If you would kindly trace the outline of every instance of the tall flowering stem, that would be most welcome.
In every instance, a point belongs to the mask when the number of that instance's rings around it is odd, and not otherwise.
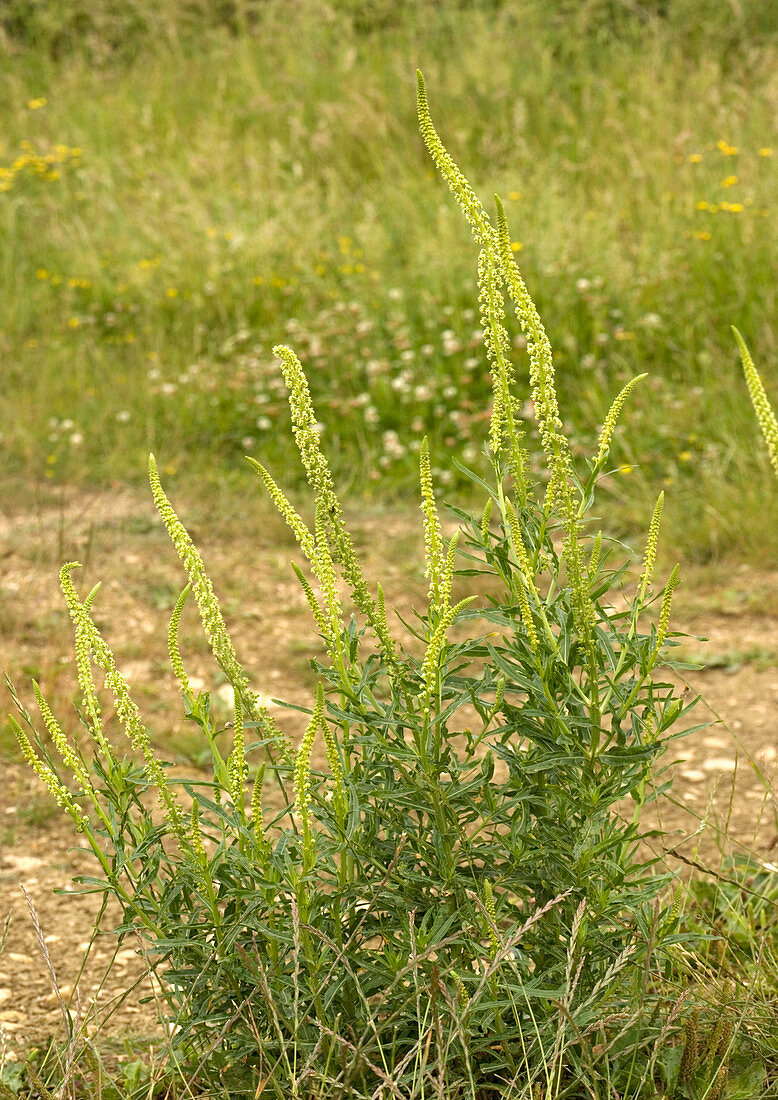
[[[499,480],[496,495],[505,530],[511,534],[520,569],[522,592],[517,594],[524,624],[534,648],[536,637],[529,608],[538,561],[529,558],[516,535],[517,515],[526,503],[528,460],[518,425],[517,400],[513,393],[515,377],[508,355],[510,343],[505,326],[505,292],[512,300],[520,327],[525,337],[529,361],[530,390],[549,477],[542,506],[546,524],[555,516],[561,518],[564,529],[563,554],[567,586],[576,632],[583,650],[586,679],[579,685],[588,707],[592,731],[592,752],[600,733],[603,708],[597,658],[597,612],[590,592],[599,562],[600,543],[596,544],[589,562],[584,557],[582,520],[590,504],[593,484],[605,460],[621,409],[642,375],[627,384],[614,401],[603,424],[589,482],[583,487],[577,476],[568,439],[564,431],[558,404],[552,351],[549,339],[516,263],[503,206],[496,197],[496,226],[489,219],[483,206],[445,148],[432,123],[423,78],[418,74],[417,106],[420,132],[432,157],[468,221],[479,248],[478,275],[480,304],[485,343],[492,372],[493,402],[490,441]],[[511,515],[497,457],[501,454],[507,456],[507,470],[512,475],[516,506]],[[557,646],[546,628],[549,642]]]
[[[546,509],[549,510],[558,497],[566,498],[571,494],[574,478],[569,443],[564,433],[559,412],[555,383],[555,376],[551,346],[543,325],[516,263],[511,247],[505,214],[500,200],[496,196],[497,214],[497,236],[496,249],[500,258],[503,278],[515,308],[518,322],[526,339],[530,366],[530,388],[542,446],[547,460],[550,476],[546,494]]]
[[[77,804],[68,788],[62,781],[51,766],[39,757],[35,751],[27,735],[16,720],[11,716],[9,721],[23,756],[33,771],[54,798],[59,806],[65,809],[74,820],[79,831],[85,830],[89,824],[89,819]]]
[[[185,841],[185,827],[175,796],[170,790],[165,772],[155,753],[140,713],[130,694],[126,680],[118,670],[112,653],[93,622],[86,607],[79,598],[70,574],[81,565],[72,561],[61,568],[60,575],[61,587],[76,630],[80,662],[83,667],[91,660],[103,671],[105,686],[111,693],[117,715],[133,748],[143,756],[147,776],[150,783],[157,791],[164,806],[171,826],[180,841]]]
[[[346,528],[341,504],[336,494],[329,464],[320,447],[316,418],[306,377],[298,358],[290,348],[279,344],[272,349],[281,362],[283,375],[288,391],[294,438],[302,460],[308,482],[316,495],[317,512],[326,517],[326,528],[332,543],[332,557],[339,561],[344,578],[349,585],[356,605],[368,621],[383,651],[393,663],[396,659],[396,647],[369,591],[350,535]],[[325,569],[324,577],[316,576],[319,582],[331,583],[326,563],[321,562]]]
[[[501,270],[496,231],[485,212],[481,203],[445,148],[432,122],[422,73],[417,72],[417,110],[420,132],[428,150],[470,225],[479,249],[478,273],[479,303],[485,343],[493,377],[493,407],[490,431],[490,447],[496,459],[508,446],[508,462],[519,504],[526,500],[528,456],[521,442],[522,434],[518,426],[518,407],[513,391],[513,368],[508,357],[509,342],[504,323],[503,274]]]
[[[249,717],[263,727],[269,739],[287,762],[291,759],[291,750],[288,741],[264,706],[259,704],[256,694],[250,690],[247,676],[239,662],[225,624],[219,603],[201,557],[163,490],[154,457],[149,455],[149,478],[154,502],[189,577],[189,581],[196,600],[203,626],[215,659],[233,687]]]
[[[315,856],[310,817],[311,791],[311,758],[313,746],[316,736],[324,724],[324,698],[323,691],[319,685],[312,715],[296,754],[294,769],[294,786],[295,804],[302,828],[302,844],[303,848],[302,869],[304,875],[314,867]]]
[[[656,559],[659,532],[665,494],[661,492],[657,500],[649,528],[642,572],[638,585],[638,600],[641,605],[646,597],[647,591],[653,575],[653,571]]]

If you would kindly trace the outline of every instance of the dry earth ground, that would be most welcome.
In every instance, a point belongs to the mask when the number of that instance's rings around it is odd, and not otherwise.
[[[29,679],[36,678],[61,720],[72,714],[76,694],[71,627],[56,579],[61,563],[78,559],[85,565],[76,583],[83,593],[101,579],[96,617],[165,755],[192,768],[202,747],[181,719],[180,697],[167,662],[166,637],[170,610],[184,582],[184,573],[147,494],[124,488],[93,494],[45,487],[33,508],[7,506],[0,518],[0,660],[26,704],[35,709]],[[716,830],[728,818],[730,843],[755,852],[766,861],[778,860],[777,807],[753,765],[770,781],[778,753],[778,599],[775,575],[721,567],[687,573],[676,603],[675,626],[710,642],[686,641],[686,652],[705,656],[707,668],[687,675],[690,692],[705,696],[694,718],[720,722],[677,744],[673,803],[666,803],[661,822],[669,834],[665,844],[705,864],[718,861]],[[49,962],[65,1001],[70,997],[91,935],[99,898],[77,894],[72,875],[94,869],[68,818],[61,815],[16,753],[6,732],[0,745],[4,777],[0,787],[0,916],[13,915],[0,965],[0,1025],[6,1050],[17,1055],[62,1029],[62,1013],[50,979]],[[257,687],[269,697],[308,704],[314,679],[307,662],[318,646],[306,603],[289,565],[297,550],[283,524],[261,502],[249,481],[246,501],[228,508],[203,500],[178,508],[203,555],[239,653]],[[424,598],[420,513],[408,507],[398,512],[362,512],[350,518],[369,577],[382,579],[389,606],[405,615]],[[109,935],[96,941],[78,988],[82,1014],[96,1012],[106,1035],[136,1037],[153,1028],[153,1006],[139,1003],[148,986],[123,1000],[112,1016],[111,1005],[144,971],[132,943],[124,943],[105,977],[116,946]],[[206,648],[194,610],[189,608],[182,624],[182,649],[189,674],[210,690],[227,718],[228,691]],[[21,886],[33,901],[49,960],[42,953]],[[279,719],[290,734],[298,736],[304,717],[279,710]],[[703,833],[681,843],[698,829],[700,815],[709,821]],[[6,692],[2,713],[13,708]]]

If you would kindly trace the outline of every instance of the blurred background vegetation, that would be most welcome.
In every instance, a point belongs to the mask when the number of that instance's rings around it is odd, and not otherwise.
[[[778,6],[758,0],[92,0],[6,0],[0,11],[0,265],[1,505],[15,509],[33,501],[35,485],[140,483],[153,449],[170,487],[232,486],[238,495],[255,491],[243,454],[260,458],[286,486],[299,478],[273,344],[293,345],[307,369],[326,445],[344,489],[358,498],[416,501],[416,456],[422,435],[430,433],[439,485],[452,500],[468,492],[451,459],[479,468],[488,422],[489,384],[477,313],[474,247],[458,210],[428,162],[415,119],[415,69],[425,73],[433,117],[445,142],[488,206],[496,190],[506,203],[517,257],[555,348],[560,400],[576,453],[587,456],[614,393],[635,373],[649,371],[626,412],[605,483],[608,527],[627,540],[642,538],[656,494],[668,489],[664,543],[672,556],[700,562],[730,558],[775,565],[778,554],[776,487],[748,405],[730,325],[740,328],[774,399],[778,397],[775,259],[778,200]],[[518,379],[526,386],[526,357],[515,339]]]

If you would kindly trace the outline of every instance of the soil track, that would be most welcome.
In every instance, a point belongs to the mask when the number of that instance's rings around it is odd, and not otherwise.
[[[170,609],[185,580],[183,571],[146,493],[122,489],[88,495],[73,490],[42,497],[35,509],[0,513],[1,661],[27,705],[33,704],[29,681],[34,677],[62,720],[71,713],[76,696],[70,625],[56,580],[60,563],[78,558],[85,566],[76,583],[82,592],[103,580],[96,605],[98,621],[157,739],[171,757],[193,765],[199,748],[182,721],[179,693],[167,666],[166,635]],[[694,576],[677,603],[675,623],[684,632],[709,638],[709,643],[686,641],[686,652],[705,656],[708,668],[688,675],[689,691],[705,698],[693,718],[717,723],[678,743],[673,801],[661,813],[668,845],[703,863],[718,863],[717,831],[728,821],[729,844],[778,863],[778,807],[770,784],[778,755],[778,700],[776,576],[737,572],[724,583],[712,571]],[[8,1053],[17,1054],[63,1029],[63,1014],[49,968],[56,973],[60,997],[69,1000],[91,935],[99,899],[75,892],[73,874],[92,871],[91,857],[81,849],[69,819],[61,815],[15,752],[7,731],[2,739],[3,782],[0,786],[0,917],[12,915],[0,968],[0,1025]],[[307,661],[317,650],[306,602],[288,564],[297,551],[279,520],[262,509],[250,515],[242,504],[222,512],[215,527],[207,501],[179,509],[204,557],[240,656],[268,697],[308,703],[313,679]],[[419,514],[414,508],[402,512],[361,514],[351,524],[369,576],[381,578],[389,606],[405,615],[424,598]],[[123,1000],[112,1016],[111,1005],[145,970],[131,942],[116,954],[112,938],[97,939],[77,988],[81,1014],[93,1013],[107,1034],[136,1036],[154,1028],[148,986]],[[180,636],[189,674],[214,692],[214,705],[227,707],[229,694],[211,660],[192,609],[186,611]],[[283,727],[296,737],[304,716],[285,711]],[[22,886],[34,905],[41,932],[37,935]],[[701,817],[708,824],[693,840]],[[2,713],[13,708],[6,693]]]

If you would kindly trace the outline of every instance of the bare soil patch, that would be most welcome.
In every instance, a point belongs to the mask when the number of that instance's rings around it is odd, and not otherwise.
[[[166,636],[170,610],[186,579],[147,493],[119,487],[109,492],[51,491],[32,510],[8,509],[0,517],[0,661],[32,711],[30,681],[34,676],[66,727],[77,730],[72,704],[77,698],[70,624],[57,582],[58,568],[66,560],[80,560],[85,567],[75,581],[82,592],[102,580],[95,613],[156,739],[169,758],[195,769],[201,745],[183,720],[177,686],[168,667]],[[717,861],[717,831],[727,827],[731,845],[778,863],[778,810],[771,784],[778,756],[778,610],[774,575],[712,570],[693,573],[679,598],[675,622],[684,632],[709,638],[707,643],[686,640],[683,652],[705,659],[707,666],[685,677],[691,693],[705,698],[692,717],[715,724],[677,743],[673,802],[666,802],[661,817],[668,846],[706,865]],[[20,759],[7,727],[0,719],[3,781],[0,785],[0,916],[13,915],[0,965],[0,1024],[8,1049],[18,1053],[62,1030],[62,1011],[21,888],[31,895],[61,996],[70,998],[92,932],[100,898],[79,893],[72,876],[94,869],[68,819],[59,812]],[[178,508],[205,560],[241,659],[266,698],[309,705],[314,676],[308,663],[319,647],[305,600],[288,562],[299,557],[284,524],[249,490],[248,500],[226,509],[203,500]],[[382,579],[389,606],[406,616],[425,598],[420,514],[407,505],[403,510],[359,512],[350,519],[369,576]],[[154,1005],[140,1003],[151,994],[146,982],[111,1014],[111,1005],[145,973],[134,943],[117,946],[109,935],[95,942],[71,1012],[97,1013],[107,1035],[136,1037],[154,1029]],[[187,669],[228,713],[229,692],[211,658],[192,607],[185,613],[181,636]],[[299,737],[305,716],[278,708],[279,720],[292,737]],[[12,710],[11,698],[4,692],[2,714]]]

